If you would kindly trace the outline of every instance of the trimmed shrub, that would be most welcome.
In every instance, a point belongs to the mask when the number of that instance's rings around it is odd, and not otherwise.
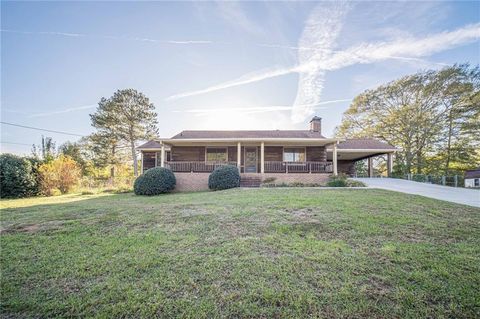
[[[347,178],[345,175],[341,174],[337,175],[339,176],[330,176],[328,183],[327,181],[327,186],[330,187],[347,187]]]
[[[0,198],[14,198],[31,196],[36,195],[37,189],[37,183],[31,162],[25,158],[20,157],[12,154],[0,154]]]
[[[210,189],[215,190],[221,190],[233,188],[240,186],[240,175],[237,167],[232,165],[226,165],[215,169],[209,176],[208,185]]]
[[[347,179],[347,187],[366,187],[366,184],[360,181],[349,179]]]
[[[174,174],[170,169],[157,167],[158,168],[152,168],[148,170],[137,178],[134,183],[134,193],[137,195],[146,195],[148,196],[157,195],[170,192],[175,188],[176,183],[176,179]]]

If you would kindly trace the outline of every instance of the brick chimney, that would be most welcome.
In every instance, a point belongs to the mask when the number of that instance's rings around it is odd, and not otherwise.
[[[322,119],[320,117],[314,116],[310,122],[310,131],[315,132],[321,133],[321,121]]]

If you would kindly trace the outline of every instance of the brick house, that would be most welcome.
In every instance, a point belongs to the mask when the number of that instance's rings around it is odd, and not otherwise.
[[[386,154],[389,174],[392,169],[392,155],[396,150],[395,146],[373,139],[355,139],[325,138],[321,132],[321,118],[315,116],[310,122],[308,130],[274,130],[242,131],[184,131],[170,138],[149,141],[137,148],[141,153],[142,172],[146,170],[157,166],[170,168],[175,174],[177,179],[177,190],[184,191],[208,189],[208,174],[220,165],[234,165],[238,167],[241,173],[242,181],[248,184],[257,183],[266,178],[274,178],[279,182],[324,183],[331,174],[336,175],[341,172],[350,175],[355,174],[354,163],[359,160],[368,159],[369,176],[372,174],[372,157]]]

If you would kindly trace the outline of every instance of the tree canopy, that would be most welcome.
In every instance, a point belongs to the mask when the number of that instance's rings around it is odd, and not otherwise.
[[[144,94],[133,89],[126,89],[115,92],[109,99],[102,98],[95,113],[91,115],[92,124],[98,131],[91,136],[92,143],[97,146],[96,151],[103,155],[109,161],[114,161],[117,159],[118,149],[127,145],[131,152],[131,157],[133,161],[134,173],[136,177],[138,174],[137,156],[135,148],[138,141],[154,138],[158,135],[157,123],[157,114],[155,111],[155,107]],[[105,147],[107,147],[102,154],[101,149]]]
[[[397,173],[428,173],[449,174],[480,166],[480,68],[462,64],[435,71],[427,71],[407,76],[363,93],[356,97],[343,116],[342,124],[336,129],[336,135],[343,137],[375,137],[401,148],[396,157],[395,166]]]

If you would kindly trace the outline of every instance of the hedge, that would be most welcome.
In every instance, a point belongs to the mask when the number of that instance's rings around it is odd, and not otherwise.
[[[12,154],[0,154],[0,198],[15,198],[33,196],[38,192],[38,185],[35,171],[33,165],[27,158],[23,158]]]
[[[148,170],[137,178],[134,183],[134,193],[137,195],[146,195],[148,196],[171,192],[175,187],[176,183],[176,179],[173,173],[170,169],[156,167],[158,168],[152,168]]]
[[[208,185],[210,189],[215,190],[221,190],[238,187],[240,186],[240,175],[237,167],[232,165],[226,165],[215,169],[209,176]]]

